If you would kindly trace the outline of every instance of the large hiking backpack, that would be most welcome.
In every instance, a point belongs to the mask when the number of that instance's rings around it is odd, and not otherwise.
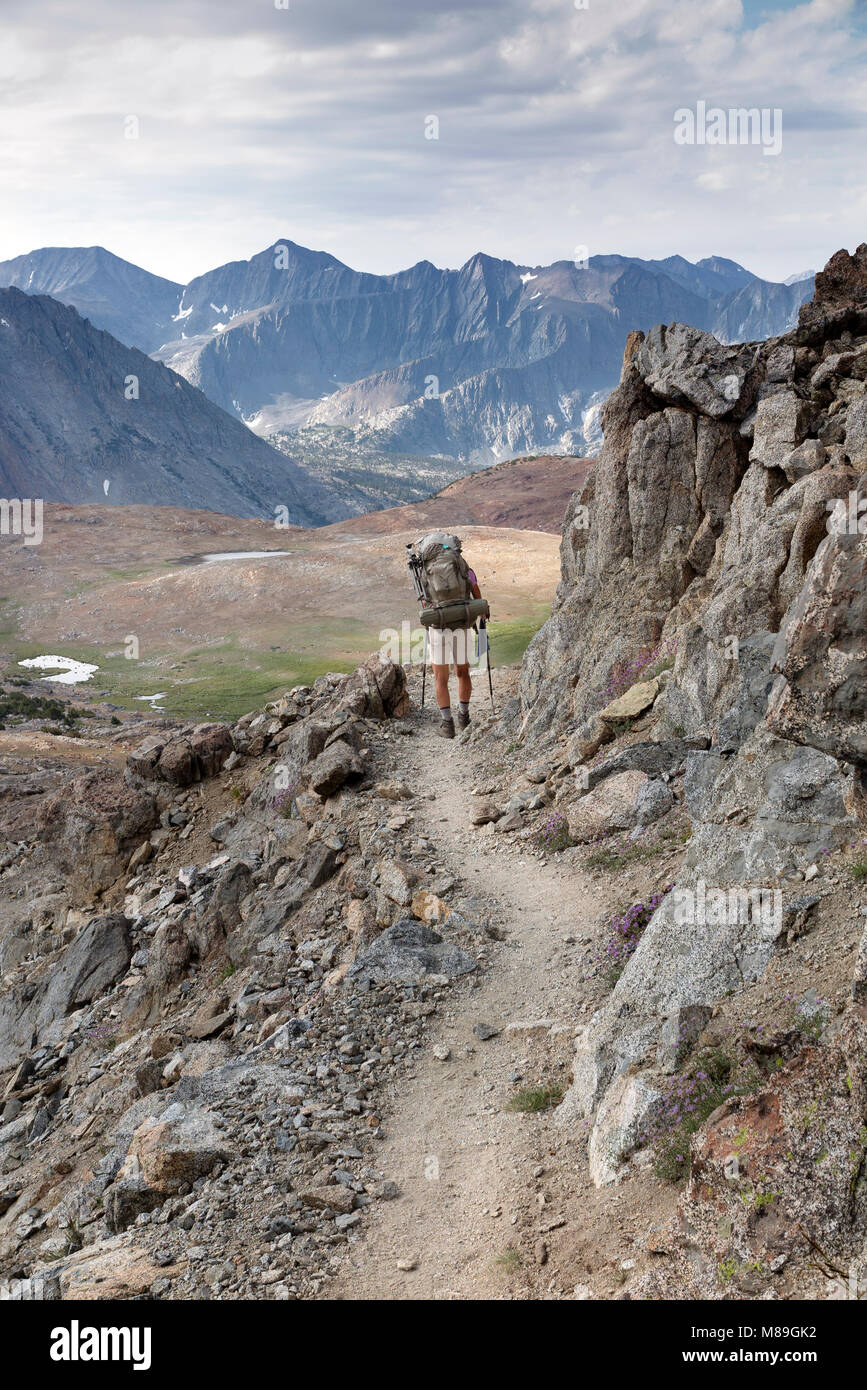
[[[457,536],[437,530],[422,538],[417,547],[422,563],[425,588],[429,599],[436,608],[455,603],[467,602],[471,597],[468,566],[462,554],[461,541]]]
[[[472,598],[468,566],[462,554],[460,538],[450,533],[435,530],[417,542],[416,550],[421,562],[421,580],[429,605],[423,608],[420,615],[423,625],[455,629],[471,627],[477,618],[488,614],[487,601]]]

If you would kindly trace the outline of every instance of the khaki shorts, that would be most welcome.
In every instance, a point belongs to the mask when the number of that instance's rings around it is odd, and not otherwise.
[[[450,629],[428,628],[428,652],[431,663],[438,666],[461,665],[469,664],[475,655],[475,632],[474,628],[464,629]]]

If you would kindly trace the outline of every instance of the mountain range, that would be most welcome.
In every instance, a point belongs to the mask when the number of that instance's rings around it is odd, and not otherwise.
[[[0,288],[0,484],[4,496],[73,503],[104,502],[203,507],[237,516],[263,516],[300,525],[317,525],[344,517],[348,510],[310,474],[218,407],[185,380],[137,349],[128,347],[54,297]]]
[[[45,248],[0,264],[0,283],[57,298],[118,338],[170,367],[256,434],[271,438],[304,462],[304,429],[334,429],[382,452],[445,457],[477,468],[519,454],[545,451],[582,454],[598,449],[600,405],[617,382],[626,332],[676,320],[710,332],[727,343],[777,335],[791,327],[801,303],[812,296],[812,276],[786,284],[764,281],[729,259],[711,256],[694,264],[677,255],[658,261],[610,254],[531,268],[478,253],[459,269],[439,269],[427,260],[391,276],[357,272],[327,253],[306,249],[283,238],[247,261],[229,262],[183,285],[152,275],[100,248]]]

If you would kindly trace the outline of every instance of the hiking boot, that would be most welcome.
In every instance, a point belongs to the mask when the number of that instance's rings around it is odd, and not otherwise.
[[[470,717],[469,712],[465,713],[459,710],[458,710],[455,716],[455,722],[457,730],[460,732],[466,729],[470,723]]]
[[[455,737],[455,725],[452,718],[444,719],[441,718],[439,722],[438,733],[442,737],[452,739]]]

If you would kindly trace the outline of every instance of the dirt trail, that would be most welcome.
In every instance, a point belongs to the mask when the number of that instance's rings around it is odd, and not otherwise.
[[[604,909],[598,885],[582,874],[518,851],[491,850],[495,838],[470,830],[470,805],[474,776],[472,749],[437,738],[433,723],[419,721],[419,736],[400,740],[405,761],[402,773],[412,785],[435,796],[415,803],[416,824],[437,843],[440,862],[461,876],[470,893],[494,909],[490,916],[507,935],[477,987],[455,990],[451,1006],[443,1010],[413,1075],[397,1086],[386,1138],[377,1152],[377,1165],[399,1185],[401,1197],[378,1205],[363,1238],[351,1247],[344,1271],[329,1288],[329,1297],[349,1299],[471,1299],[515,1296],[514,1283],[539,1282],[541,1270],[527,1270],[526,1245],[539,1256],[539,1239],[558,1202],[550,1197],[551,1155],[561,1138],[552,1132],[550,1117],[504,1112],[519,1070],[526,1086],[538,1081],[542,1053],[551,1041],[505,1030],[515,1022],[554,1018],[561,1027],[557,1039],[560,1056],[570,1056],[585,966],[563,941],[585,931]],[[472,1031],[481,1022],[501,1030],[495,1038],[481,1042]],[[445,1063],[432,1054],[435,1043],[452,1049]],[[593,1189],[583,1199],[591,1209],[597,1205]],[[568,1190],[587,1185],[573,1176]],[[415,1264],[412,1270],[400,1270],[398,1262]],[[510,1252],[525,1246],[520,1260]],[[573,1170],[578,1153],[570,1146]]]

